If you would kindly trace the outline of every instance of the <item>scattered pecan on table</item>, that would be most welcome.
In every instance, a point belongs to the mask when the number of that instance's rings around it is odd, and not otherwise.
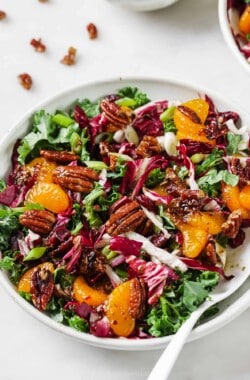
[[[53,213],[49,211],[43,210],[28,210],[24,212],[24,213],[20,215],[19,220],[20,224],[28,228],[34,232],[43,235],[50,233],[56,221],[56,219]]]
[[[46,47],[44,43],[43,45],[41,38],[40,38],[37,40],[33,38],[30,42],[30,44],[34,47],[35,51],[40,52],[38,53],[42,53],[46,51]]]
[[[1,10],[0,11],[0,21],[6,18],[7,16],[6,12],[5,12]]]
[[[68,54],[66,54],[60,62],[65,65],[66,65],[70,66],[75,64],[76,62],[76,57],[77,49],[76,49],[73,47],[69,47],[68,50]]]
[[[129,312],[132,318],[137,319],[141,319],[144,317],[146,310],[146,289],[145,284],[143,279],[133,278],[130,283],[130,297],[129,308]]]
[[[96,39],[98,35],[98,31],[96,25],[94,23],[90,23],[86,26],[87,32],[88,30],[89,38],[92,39]]]
[[[90,193],[93,189],[94,185],[94,181],[96,181],[100,178],[97,172],[89,168],[78,166],[58,166],[53,172],[53,181],[58,184],[67,189],[83,193]]]
[[[20,85],[21,83],[21,86],[27,90],[28,90],[31,88],[33,81],[32,83],[32,79],[31,76],[27,73],[23,73],[19,75],[18,74],[18,78]]]
[[[39,269],[35,270],[31,277],[31,285],[30,290],[32,297],[32,301],[34,305],[37,309],[41,311],[45,311],[47,306],[49,302],[52,297],[54,290],[54,284],[53,275],[48,269],[42,268],[37,268]]]
[[[76,154],[72,152],[66,151],[60,151],[44,150],[40,150],[40,155],[46,159],[60,163],[69,163],[73,161],[79,161],[80,159],[80,157]]]

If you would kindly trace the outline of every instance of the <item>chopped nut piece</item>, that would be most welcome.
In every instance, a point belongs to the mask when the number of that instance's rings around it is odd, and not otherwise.
[[[234,210],[229,216],[226,222],[222,224],[222,231],[227,238],[233,239],[237,236],[238,232],[239,232],[242,221],[242,215],[240,210]]]
[[[46,48],[46,47],[42,42],[41,38],[40,38],[37,40],[33,38],[30,42],[30,44],[34,47],[37,52],[41,53],[45,52]]]
[[[73,47],[69,47],[68,52],[68,54],[64,56],[62,60],[60,62],[63,64],[71,66],[69,65],[73,65],[77,62],[75,61],[76,57],[77,49],[76,49]]]
[[[5,19],[7,15],[6,12],[2,11],[0,11],[0,20],[1,20]]]
[[[19,82],[23,88],[26,88],[24,89],[29,90],[31,88],[32,84],[32,80],[31,76],[27,73],[23,73],[18,76]]]
[[[92,39],[96,39],[98,35],[98,32],[96,27],[95,24],[91,23],[89,23],[86,28],[89,34],[89,38]]]
[[[146,157],[150,157],[156,154],[160,154],[161,150],[161,147],[156,138],[152,136],[145,135],[136,149],[136,153],[144,158]]]
[[[210,239],[207,244],[205,248],[205,254],[208,260],[214,265],[216,264],[218,260],[217,261],[216,248],[215,241],[212,239]]]

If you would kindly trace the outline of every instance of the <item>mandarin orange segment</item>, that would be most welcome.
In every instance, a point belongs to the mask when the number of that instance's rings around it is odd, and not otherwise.
[[[20,291],[27,293],[30,293],[30,284],[32,275],[38,267],[39,268],[43,268],[49,270],[52,274],[54,271],[54,267],[52,263],[48,262],[44,262],[28,270],[24,273],[19,281],[17,288],[17,289],[20,293]]]
[[[240,194],[243,190],[241,192],[238,186],[231,186],[223,183],[222,188],[222,198],[225,203],[230,211],[232,212],[236,210],[240,210],[242,215],[243,219],[249,219],[250,217],[250,211],[246,208],[244,206],[241,202],[240,199]],[[244,191],[242,196],[241,197],[244,204],[245,193]]]
[[[111,293],[108,298],[106,310],[106,315],[110,323],[112,330],[115,335],[125,337],[129,336],[133,331],[135,327],[135,319],[130,316],[130,288],[131,280],[129,280],[116,287]]]
[[[103,303],[107,298],[107,294],[103,292],[100,290],[94,289],[87,284],[87,283],[82,276],[78,276],[75,280],[73,284],[73,296],[79,303],[84,302],[92,306],[97,306]]]
[[[69,198],[67,194],[59,185],[52,183],[41,182],[37,182],[28,192],[26,196],[26,201],[30,203],[39,203],[47,209],[55,213],[59,213],[65,211],[69,207],[70,203]]]
[[[37,181],[48,182],[53,182],[52,175],[53,170],[57,167],[56,163],[48,161],[44,158],[43,157],[40,157],[33,159],[30,163],[26,165],[26,167],[32,174],[34,170],[34,168],[39,168],[37,179]]]
[[[197,141],[208,143],[213,145],[216,143],[212,140],[207,139],[204,129],[204,123],[207,117],[209,109],[209,104],[205,100],[201,99],[193,99],[182,104],[182,106],[188,107],[188,108],[196,113],[202,122],[198,124],[193,121],[186,115],[182,112],[177,107],[174,112],[174,122],[178,131],[177,132],[177,137],[179,140],[184,139],[191,139]]]
[[[239,196],[239,200],[241,205],[245,208],[250,211],[250,185],[247,185],[240,191]]]
[[[246,34],[250,33],[250,5],[248,5],[245,9],[240,18],[239,23],[239,27],[240,31],[244,34]]]
[[[181,231],[183,236],[183,252],[184,256],[191,258],[196,258],[201,252],[205,247],[208,240],[209,235],[207,231],[199,228],[200,227],[193,226],[188,223],[180,223],[179,222],[178,227]]]
[[[213,235],[218,234],[221,232],[221,228],[222,224],[226,221],[223,215],[219,213],[203,212],[198,212],[190,215],[187,219],[188,224],[192,225],[192,226],[200,228],[208,232],[208,233]]]

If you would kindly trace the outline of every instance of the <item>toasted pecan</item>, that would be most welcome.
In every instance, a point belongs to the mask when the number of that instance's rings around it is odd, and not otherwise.
[[[73,152],[65,151],[60,151],[44,150],[40,150],[40,155],[46,159],[60,163],[69,163],[73,161],[79,161],[80,159],[80,157],[78,155]]]
[[[240,210],[236,210],[231,213],[226,221],[222,225],[222,231],[225,236],[231,239],[234,239],[237,235],[240,229],[243,218]]]
[[[161,147],[158,141],[155,137],[151,136],[145,135],[140,143],[136,149],[136,153],[144,158],[146,157],[150,157],[161,152]]]
[[[38,310],[45,311],[48,304],[53,294],[54,288],[54,284],[53,275],[48,269],[42,268],[38,268],[34,272],[31,277],[31,285],[30,289],[32,297],[32,301],[34,305]]]
[[[119,106],[115,103],[106,99],[103,99],[100,104],[100,107],[102,111],[103,111],[105,116],[111,124],[115,127],[119,128],[123,128],[127,125],[132,121],[132,116],[131,112],[126,111]]]
[[[94,181],[97,181],[99,177],[98,173],[92,169],[84,167],[78,166],[59,166],[52,172],[53,181],[58,184],[67,189],[83,193],[87,193],[91,192],[94,186]]]
[[[20,224],[28,228],[34,232],[43,235],[48,234],[52,229],[56,221],[56,219],[53,213],[49,211],[45,210],[28,210],[24,212],[24,213],[20,215],[19,220]]]
[[[133,278],[130,283],[130,293],[129,312],[131,317],[135,319],[142,319],[145,314],[146,310],[146,291],[145,284],[143,279]]]

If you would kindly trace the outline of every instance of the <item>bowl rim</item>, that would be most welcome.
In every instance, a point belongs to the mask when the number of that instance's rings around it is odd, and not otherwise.
[[[165,347],[170,341],[172,336],[168,336],[159,338],[143,339],[109,338],[102,338],[96,337],[90,334],[77,331],[70,327],[57,322],[45,314],[39,311],[18,294],[15,287],[8,278],[7,274],[4,270],[0,270],[0,283],[8,295],[24,310],[30,315],[47,326],[56,331],[76,339],[80,342],[103,348],[128,351],[143,351],[161,349]],[[21,117],[18,121],[13,123],[10,129],[6,132],[1,141],[0,148],[4,147],[8,140],[9,136],[31,117],[37,110],[49,107],[50,103],[59,101],[71,93],[88,87],[111,85],[114,87],[123,84],[123,82],[130,82],[132,86],[134,82],[143,82],[150,85],[150,83],[182,87],[188,90],[197,92],[197,94],[205,93],[214,98],[222,103],[226,103],[234,107],[231,101],[224,100],[222,96],[207,88],[201,87],[182,80],[171,78],[163,78],[148,76],[125,76],[121,77],[114,77],[103,80],[91,81],[85,81],[75,86],[68,87],[47,98],[34,106]],[[196,327],[189,336],[188,342],[205,336],[218,329],[231,321],[244,311],[244,308],[232,307],[229,317],[225,310],[218,316]],[[236,108],[241,108],[241,113],[249,119],[249,114],[241,107],[236,104]]]
[[[219,0],[218,5],[218,11],[220,27],[224,38],[231,51],[245,69],[250,73],[250,61],[249,64],[247,60],[245,57],[241,52],[238,47],[236,43],[233,35],[228,21],[227,6],[227,0]]]

